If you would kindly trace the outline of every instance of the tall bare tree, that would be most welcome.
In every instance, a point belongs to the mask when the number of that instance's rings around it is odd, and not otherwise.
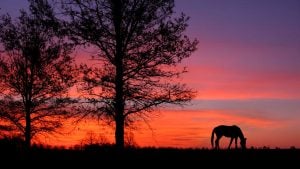
[[[85,83],[84,88],[88,91],[90,95],[87,99],[96,106],[98,114],[103,115],[114,122],[115,130],[115,140],[117,148],[124,149],[124,127],[139,120],[143,120],[159,106],[166,104],[174,104],[181,105],[191,100],[194,96],[194,92],[183,84],[178,83],[174,80],[187,70],[184,68],[180,69],[177,65],[184,59],[190,56],[192,52],[196,50],[197,40],[191,40],[183,33],[187,27],[188,17],[183,14],[175,16],[173,11],[174,5],[174,0],[61,0],[61,5],[64,21],[68,23],[69,35],[79,44],[87,44],[92,46],[97,49],[97,55],[94,59],[99,62],[98,67],[85,67],[84,76]]]
[[[40,133],[49,133],[62,126],[62,121],[68,114],[69,108],[66,106],[72,102],[68,95],[68,89],[74,84],[73,61],[74,59],[69,55],[73,47],[63,41],[58,34],[59,23],[55,21],[52,8],[46,1],[32,1],[30,3],[29,13],[21,10],[21,14],[15,21],[7,14],[1,16],[0,27],[0,41],[3,48],[0,59],[0,84],[1,88],[0,95],[0,118],[3,129],[10,130],[16,134],[24,135],[26,147],[30,148],[32,137]]]

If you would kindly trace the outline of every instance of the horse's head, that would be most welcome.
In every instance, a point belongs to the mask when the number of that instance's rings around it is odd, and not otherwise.
[[[242,149],[246,149],[246,141],[247,139],[246,138],[242,138],[240,141],[240,146],[241,144]]]

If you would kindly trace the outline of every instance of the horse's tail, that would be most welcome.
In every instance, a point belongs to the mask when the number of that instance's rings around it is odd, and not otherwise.
[[[214,137],[215,129],[213,129],[211,136],[211,143],[213,149],[214,147]]]

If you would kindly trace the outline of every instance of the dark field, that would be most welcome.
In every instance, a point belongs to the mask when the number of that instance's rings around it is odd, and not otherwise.
[[[189,168],[201,168],[201,166],[209,166],[213,167],[220,166],[223,168],[244,168],[264,166],[268,167],[275,166],[292,166],[299,166],[300,162],[300,149],[290,148],[292,149],[258,149],[252,148],[245,150],[238,149],[226,150],[194,149],[162,148],[127,148],[121,152],[115,150],[113,146],[96,146],[87,146],[83,148],[71,149],[50,148],[40,147],[33,147],[29,155],[25,152],[15,147],[4,146],[1,152],[0,151],[2,164],[6,163],[13,166],[16,165],[23,165],[25,164],[34,167],[45,167],[66,165],[70,167],[73,166],[91,166],[90,168],[96,168],[92,166],[100,166],[98,168],[101,166],[108,166],[112,167],[117,166],[145,168],[159,168],[163,166],[176,167],[183,166]]]

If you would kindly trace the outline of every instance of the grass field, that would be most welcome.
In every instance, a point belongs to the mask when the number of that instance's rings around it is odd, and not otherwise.
[[[124,167],[159,168],[163,166],[174,167],[183,166],[189,168],[201,168],[201,166],[219,167],[244,168],[264,166],[270,167],[273,166],[299,166],[300,162],[300,149],[293,148],[289,149],[272,149],[264,148],[260,149],[252,148],[244,150],[239,149],[225,150],[197,149],[164,148],[154,148],[150,147],[140,148],[127,148],[121,152],[115,150],[113,146],[109,145],[103,146],[94,145],[86,146],[82,148],[71,149],[36,147],[32,148],[30,155],[15,147],[5,146],[2,145],[1,157],[1,161],[8,162],[13,165],[25,164],[32,166],[42,167],[38,164],[42,163],[47,166],[65,165],[69,166],[91,166],[90,168],[95,168],[93,166],[106,166],[115,167],[120,165]]]

